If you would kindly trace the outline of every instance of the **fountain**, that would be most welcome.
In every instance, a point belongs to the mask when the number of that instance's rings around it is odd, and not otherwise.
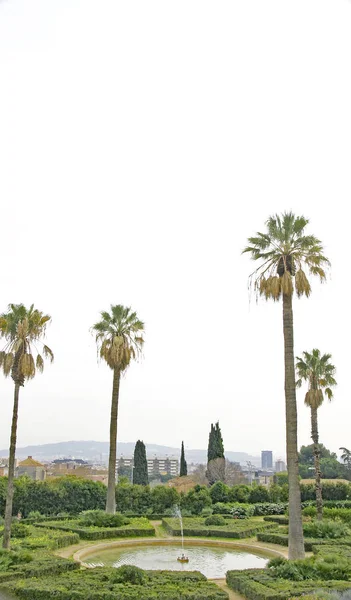
[[[179,519],[181,533],[182,549],[182,554],[181,556],[177,558],[178,562],[185,563],[189,562],[189,558],[185,556],[184,551],[184,543],[183,526],[183,522],[180,508],[179,506],[175,506],[174,513],[175,517]]]

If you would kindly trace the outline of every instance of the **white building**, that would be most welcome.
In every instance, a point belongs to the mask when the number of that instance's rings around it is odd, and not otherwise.
[[[278,472],[285,472],[286,470],[286,465],[284,461],[280,459],[275,462],[275,471]]]
[[[179,474],[179,462],[178,458],[170,457],[159,457],[155,456],[154,458],[147,458],[148,472],[148,476],[155,475],[164,475],[169,474],[176,478]],[[122,464],[123,467],[131,469],[134,467],[134,462],[132,457],[126,457],[122,456],[117,458],[117,471]]]

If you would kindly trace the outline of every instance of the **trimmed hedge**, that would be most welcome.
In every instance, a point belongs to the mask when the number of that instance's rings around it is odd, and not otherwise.
[[[78,534],[79,538],[90,540],[96,540],[121,537],[146,537],[155,535],[155,529],[150,524],[148,520],[140,518],[135,520],[128,525],[117,528],[107,527],[108,528],[98,527],[85,527],[81,525],[79,521],[72,521],[65,525],[53,521],[43,524],[37,523],[38,528],[42,527]]]
[[[17,598],[28,600],[142,600],[228,600],[228,594],[213,583],[208,581],[200,572],[143,571],[143,581],[142,585],[127,583],[116,583],[116,569],[110,568],[99,568],[78,571],[61,576],[42,579],[28,579],[7,584],[6,589],[15,593]]]
[[[287,525],[289,524],[289,520],[288,517],[284,516],[277,515],[275,516],[266,516],[264,517],[264,521],[278,523],[276,524],[283,525]]]
[[[17,579],[33,577],[38,577],[62,574],[79,569],[79,565],[77,562],[59,557],[44,554],[39,556],[29,563],[15,565],[11,569],[11,571],[0,571],[0,584],[9,581]]]
[[[347,537],[335,540],[324,538],[304,538],[304,544],[306,552],[312,552],[315,546],[324,545],[344,545],[351,546],[351,537]],[[279,533],[279,529],[278,531],[268,532],[259,532],[257,535],[258,542],[259,541],[276,544],[284,546],[288,546],[288,534]]]
[[[221,526],[209,525],[205,524],[206,519],[198,518],[183,518],[183,532],[185,536],[191,536],[218,537],[240,539],[251,537],[262,531],[275,528],[275,525],[263,522],[262,520],[254,519],[236,520],[232,519],[226,521],[225,525]],[[181,536],[181,531],[178,519],[163,519],[162,523],[165,529],[173,536]]]
[[[228,571],[226,578],[228,586],[235,591],[243,595],[249,600],[288,600],[293,596],[298,596],[319,590],[328,591],[326,590],[339,591],[345,590],[351,588],[351,582],[341,581],[329,581],[321,580],[315,581],[311,580],[295,581],[279,578],[275,578],[273,573],[268,569],[252,569],[243,571]]]

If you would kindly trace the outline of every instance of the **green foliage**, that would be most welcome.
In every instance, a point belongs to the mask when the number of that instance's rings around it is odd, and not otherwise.
[[[212,502],[213,503],[221,502],[223,503],[228,502],[228,499],[229,487],[226,485],[221,481],[218,481],[212,485],[210,489],[210,494]]]
[[[286,484],[288,484],[288,475],[287,471],[283,471],[275,474],[274,478],[276,482],[276,484],[280,486],[280,487]]]
[[[351,527],[351,510],[347,508],[333,508],[325,507],[323,511],[324,518],[332,520],[332,521],[339,520],[347,524]],[[308,506],[303,511],[303,515],[305,516],[316,517],[316,508],[313,506]]]
[[[267,488],[261,485],[254,485],[250,490],[248,501],[250,503],[265,503],[269,502],[270,498],[269,497],[269,493]]]
[[[29,534],[29,530],[27,526],[26,526],[22,523],[14,521],[13,521],[11,525],[11,536],[14,538],[24,538]]]
[[[308,537],[315,538],[319,538],[336,539],[345,537],[350,535],[350,531],[345,523],[336,521],[330,521],[324,520],[322,521],[314,521],[306,523],[303,526],[304,535]]]
[[[319,448],[321,456],[320,464],[321,466],[321,475],[322,479],[336,479],[338,478],[351,479],[351,472],[346,465],[339,462],[336,454],[328,450],[323,444],[319,444]],[[314,476],[314,457],[313,444],[306,446],[302,446],[299,453],[299,468],[300,474],[303,479],[308,479]]]
[[[92,526],[99,527],[112,527],[117,528],[130,523],[129,519],[119,513],[113,514],[109,514],[101,510],[95,510],[91,511],[86,511],[81,514],[79,520],[83,527],[88,527]]]
[[[33,560],[33,556],[28,551],[18,550],[13,551],[11,550],[7,550],[0,548],[0,571],[1,573],[12,570],[16,566],[21,564],[25,564]]]
[[[245,519],[253,516],[255,512],[255,506],[253,505],[249,505],[237,504],[232,507],[230,511],[231,516],[235,519]]]
[[[184,444],[184,443],[182,440],[181,449],[180,470],[180,477],[187,476],[187,463],[185,459]]]
[[[219,515],[213,515],[208,517],[207,517],[204,522],[206,526],[216,525],[217,526],[225,526],[227,522],[226,521],[224,518]]]
[[[183,518],[183,532],[185,536],[205,536],[241,539],[254,536],[257,532],[275,528],[274,524],[265,523],[257,519],[247,519],[243,520],[237,519],[226,519],[224,525],[206,525],[207,520],[199,517]],[[181,535],[179,520],[174,518],[164,518],[162,522],[168,532],[175,536]]]
[[[146,486],[148,485],[148,469],[145,444],[140,439],[136,443],[134,453],[133,483],[136,484]]]
[[[211,424],[211,428],[209,436],[208,451],[207,457],[208,463],[212,460],[219,458],[224,458],[224,449],[223,440],[220,427],[218,421],[215,425]]]
[[[8,569],[2,569],[0,566],[0,584],[17,579],[33,577],[44,577],[48,575],[57,575],[61,573],[66,573],[70,571],[79,569],[79,564],[73,561],[65,559],[48,554],[37,554],[32,556],[27,552],[19,549],[18,551],[6,551],[17,556],[14,560],[12,559]],[[33,560],[28,560],[31,556]]]
[[[143,581],[142,585],[125,581],[121,583],[116,581],[119,577],[118,573],[126,574],[126,570],[122,567],[119,569],[105,568],[82,570],[55,577],[47,577],[40,579],[28,579],[8,584],[8,590],[15,592],[17,598],[29,600],[74,600],[134,600],[227,600],[229,595],[212,582],[208,582],[202,574],[197,572],[148,571],[142,572]],[[127,572],[131,573],[131,577],[137,576],[133,566],[133,574],[128,568]]]
[[[181,508],[189,511],[195,515],[200,515],[205,507],[212,505],[211,498],[208,488],[204,486],[196,485],[193,489],[189,491],[187,495],[181,498]]]
[[[248,486],[244,484],[238,484],[240,485],[235,485],[232,487],[228,489],[228,502],[232,502],[247,503],[249,498],[251,488]]]
[[[74,476],[67,476],[48,481],[34,481],[27,477],[22,477],[14,480],[14,488],[13,515],[17,515],[19,511],[25,519],[31,512],[39,513],[42,515],[56,515],[58,511],[58,506],[61,512],[77,514],[85,510],[103,509],[106,501],[106,487],[100,482],[96,482]],[[7,485],[7,478],[0,478],[0,514],[4,514],[5,504],[5,497]]]
[[[151,491],[151,508],[154,513],[164,514],[164,511],[171,510],[174,505],[178,505],[180,502],[180,495],[176,489],[164,486],[155,486]]]
[[[70,520],[66,522],[57,521],[45,522],[45,526],[38,523],[37,527],[39,528],[43,526],[52,530],[71,532],[78,535],[82,539],[94,540],[111,538],[140,537],[155,536],[155,530],[147,519],[141,517],[139,518],[135,518],[130,520],[129,524],[117,527],[109,526],[105,527],[89,525],[91,526],[84,526],[80,520]]]
[[[113,583],[120,583],[136,585],[143,585],[146,580],[146,576],[145,571],[135,566],[131,565],[123,565],[116,569],[113,573],[110,580]]]
[[[331,580],[330,576],[342,575],[344,571],[333,566],[329,570],[328,576],[324,570],[324,567],[320,567],[317,571],[317,578],[313,579],[300,579],[300,568],[303,573],[312,573],[308,566],[300,567],[293,563],[300,564],[306,561],[298,561],[290,562],[286,561],[286,575],[290,574],[290,578],[277,577],[273,569],[259,569],[240,571],[227,571],[227,583],[229,587],[249,600],[289,600],[295,596],[303,596],[306,594],[313,594],[316,590],[325,592],[329,590],[336,591],[341,591],[351,588],[351,582],[343,580]],[[276,569],[281,568],[283,573],[283,567],[276,567]]]
[[[351,497],[351,488],[350,484],[342,482],[332,483],[324,483],[322,484],[322,488],[324,504],[326,505],[325,501],[332,500],[340,501],[345,500]],[[315,487],[314,483],[308,484],[301,484],[301,498],[303,502],[311,500],[315,500]]]

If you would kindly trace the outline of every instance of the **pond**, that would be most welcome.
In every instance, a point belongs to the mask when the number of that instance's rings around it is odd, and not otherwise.
[[[189,563],[181,563],[176,560],[182,553],[181,545],[154,545],[146,547],[137,546],[133,547],[116,548],[89,555],[83,562],[92,566],[107,566],[118,567],[125,564],[133,565],[146,570],[187,570],[191,571],[198,570],[208,578],[224,578],[227,571],[233,569],[264,568],[268,559],[239,549],[232,549],[225,547],[190,545],[185,546],[184,554],[189,558]]]

